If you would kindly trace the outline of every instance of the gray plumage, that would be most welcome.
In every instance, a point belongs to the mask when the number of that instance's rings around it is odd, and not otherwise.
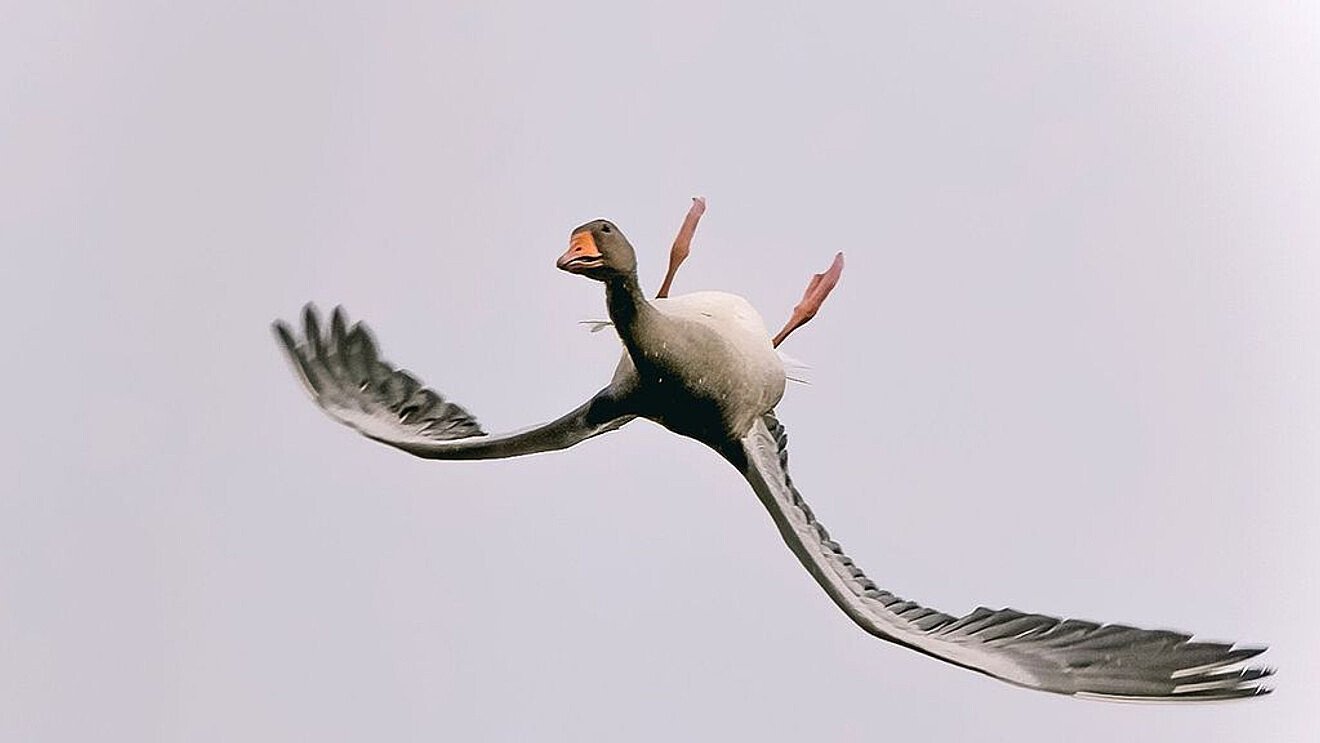
[[[470,413],[381,359],[367,328],[349,324],[338,307],[325,331],[313,306],[305,308],[302,339],[278,321],[274,330],[305,387],[325,413],[373,439],[421,457],[437,459],[469,459],[507,457],[566,448],[642,416],[708,445],[743,473],[793,553],[837,605],[868,633],[939,659],[1024,687],[1062,694],[1121,700],[1186,702],[1252,697],[1270,692],[1261,683],[1273,670],[1244,665],[1265,649],[1191,640],[1190,635],[983,608],[958,618],[902,599],[872,582],[817,521],[788,476],[787,436],[773,413],[784,388],[784,370],[758,313],[742,298],[714,291],[649,302],[638,287],[633,249],[612,224],[600,219],[576,229],[559,268],[605,282],[610,319],[626,348],[609,384],[585,403],[554,421],[509,434],[487,435]]]
[[[358,322],[349,327],[342,307],[334,309],[328,331],[322,332],[319,313],[311,303],[304,308],[303,338],[299,342],[286,324],[276,321],[274,330],[301,381],[316,403],[330,416],[368,437],[426,459],[471,459],[509,457],[564,448],[623,424],[633,416],[620,414],[612,398],[604,390],[573,411],[549,423],[499,435],[488,435],[469,412],[426,387],[405,370],[397,369],[381,359],[370,330]]]
[[[1272,669],[1241,666],[1266,649],[1262,647],[1236,647],[1225,643],[1193,642],[1187,634],[1031,614],[1007,608],[995,611],[982,606],[959,618],[902,599],[872,582],[816,519],[793,484],[787,468],[787,434],[772,413],[764,416],[743,440],[747,463],[744,473],[792,551],[821,586],[854,622],[871,634],[943,660],[1022,686],[1056,693],[1131,701],[1201,701],[1256,696],[1270,692],[1260,681],[1272,674]]]

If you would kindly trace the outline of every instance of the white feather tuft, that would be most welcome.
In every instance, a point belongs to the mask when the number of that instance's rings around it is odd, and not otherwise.
[[[608,320],[584,320],[578,322],[580,324],[589,326],[589,332],[596,333],[614,324]]]
[[[792,357],[781,350],[777,349],[775,350],[784,366],[785,370],[786,379],[793,382],[805,385],[810,385],[811,383],[808,378],[811,367],[803,362]]]

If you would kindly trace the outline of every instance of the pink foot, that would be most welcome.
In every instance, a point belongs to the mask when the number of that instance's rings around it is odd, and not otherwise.
[[[693,203],[686,215],[671,249],[668,271],[656,298],[664,298],[668,296],[673,279],[679,267],[689,254],[691,241],[697,225],[706,207],[705,199],[699,196],[693,198]]]
[[[795,307],[789,320],[773,339],[773,346],[778,347],[789,334],[812,319],[840,278],[844,266],[843,252],[836,254],[830,267],[823,273],[813,275],[800,302]]]

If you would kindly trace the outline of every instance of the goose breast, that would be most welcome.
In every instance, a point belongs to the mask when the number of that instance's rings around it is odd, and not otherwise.
[[[769,334],[759,313],[743,298],[729,293],[707,291],[654,300],[652,305],[666,317],[680,321],[672,327],[687,328],[683,342],[700,337],[700,342],[673,343],[680,355],[667,364],[677,383],[686,393],[700,400],[713,402],[720,409],[727,434],[740,437],[754,421],[777,404],[784,392],[785,372],[782,361],[774,349]],[[627,388],[638,384],[636,368],[625,348],[615,375],[615,384]],[[655,418],[666,425],[668,415],[679,411],[661,411]],[[665,349],[657,349],[657,355],[665,356]]]

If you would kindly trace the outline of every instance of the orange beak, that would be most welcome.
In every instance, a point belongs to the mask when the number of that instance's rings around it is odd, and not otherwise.
[[[574,273],[581,273],[587,270],[603,266],[603,257],[596,245],[593,236],[590,231],[581,231],[571,236],[568,250],[557,260],[556,265],[559,269]]]

